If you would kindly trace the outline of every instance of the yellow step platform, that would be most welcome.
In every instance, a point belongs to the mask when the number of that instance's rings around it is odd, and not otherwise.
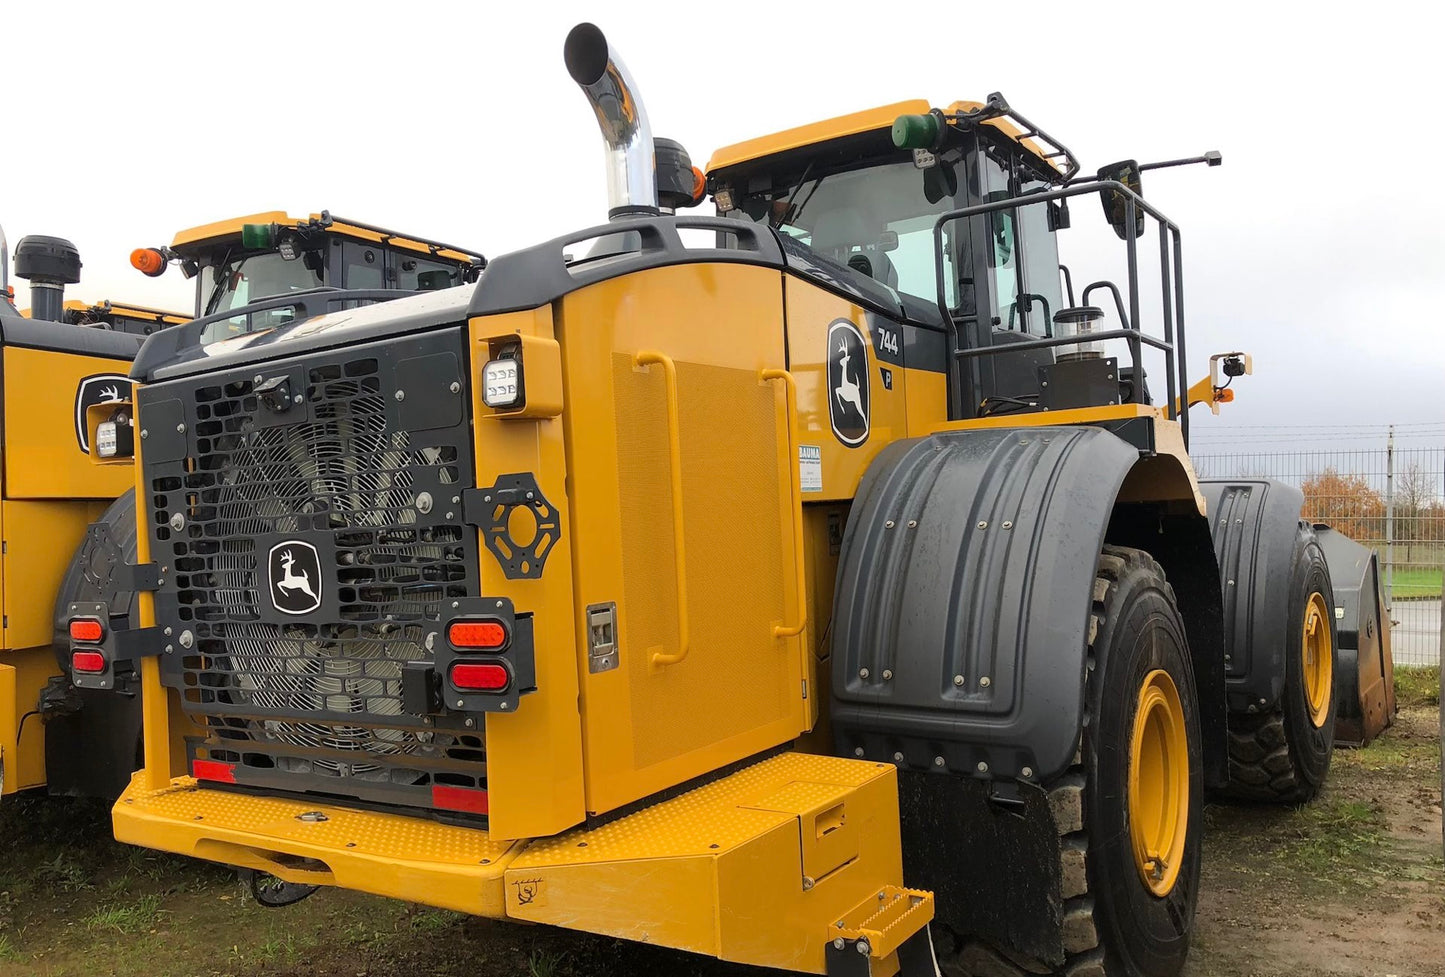
[[[786,752],[679,796],[603,824],[536,841],[492,842],[486,831],[395,814],[361,811],[305,799],[259,797],[214,789],[184,777],[157,791],[145,790],[140,775],[114,807],[115,836],[121,841],[263,871],[293,882],[334,885],[484,916],[537,922],[693,951],[734,961],[813,973],[827,973],[826,951],[839,939],[877,975],[896,971],[896,949],[932,919],[932,895],[903,889],[895,770],[891,765]]]

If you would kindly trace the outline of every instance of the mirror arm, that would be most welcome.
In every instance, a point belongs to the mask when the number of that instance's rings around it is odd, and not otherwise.
[[[1208,151],[1201,156],[1154,162],[1140,165],[1138,170],[1143,171],[1203,163],[1211,167],[1222,165],[1222,155],[1217,151]]]

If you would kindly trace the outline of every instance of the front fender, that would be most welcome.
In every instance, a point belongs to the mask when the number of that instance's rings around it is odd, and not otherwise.
[[[1060,427],[944,432],[893,443],[877,456],[861,483],[842,543],[832,623],[832,721],[837,745],[843,753],[980,776],[1046,780],[1066,769],[1076,752],[1083,716],[1084,674],[1096,565],[1120,486],[1139,458],[1138,450],[1101,427]]]

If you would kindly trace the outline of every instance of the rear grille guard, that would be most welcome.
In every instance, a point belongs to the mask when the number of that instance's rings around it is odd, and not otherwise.
[[[142,426],[156,428],[143,450],[153,558],[165,568],[156,598],[157,624],[167,636],[161,675],[203,734],[188,740],[189,758],[227,764],[238,785],[334,794],[382,803],[428,806],[435,786],[486,788],[485,749],[479,729],[466,729],[463,717],[407,715],[402,708],[403,664],[431,661],[445,606],[478,593],[478,536],[462,522],[461,494],[472,486],[474,468],[465,405],[468,394],[461,330],[449,330],[141,388],[139,409]]]

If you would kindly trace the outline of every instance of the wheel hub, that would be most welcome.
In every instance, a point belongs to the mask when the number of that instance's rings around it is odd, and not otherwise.
[[[1189,761],[1184,712],[1177,687],[1167,672],[1159,668],[1147,674],[1140,688],[1131,741],[1128,807],[1131,842],[1140,880],[1155,896],[1166,897],[1175,885],[1183,859],[1189,808]]]
[[[1317,591],[1311,593],[1305,612],[1301,636],[1302,675],[1311,722],[1315,728],[1322,728],[1329,717],[1333,677],[1333,648],[1327,608],[1323,596]]]

